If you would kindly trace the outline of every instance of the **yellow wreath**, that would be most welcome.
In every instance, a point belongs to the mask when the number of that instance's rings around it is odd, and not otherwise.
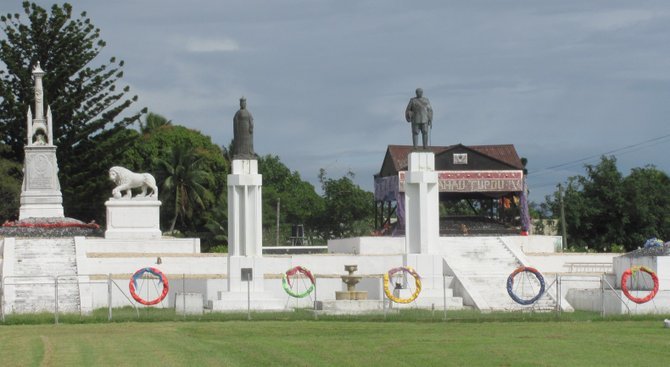
[[[410,267],[399,267],[391,269],[388,273],[384,273],[383,277],[384,281],[384,291],[387,298],[396,303],[401,303],[406,304],[411,302],[415,300],[418,296],[421,291],[421,282],[420,277],[414,269]],[[389,288],[390,279],[393,275],[399,271],[407,273],[413,276],[415,280],[415,286],[416,288],[413,294],[408,298],[401,298],[394,296]]]

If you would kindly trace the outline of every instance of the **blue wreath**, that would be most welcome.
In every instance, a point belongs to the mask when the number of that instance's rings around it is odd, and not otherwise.
[[[510,297],[517,303],[523,305],[530,305],[534,303],[544,294],[545,290],[545,282],[543,277],[539,271],[534,268],[530,267],[521,266],[514,271],[510,274],[507,280],[507,291]],[[523,299],[519,297],[514,293],[513,289],[514,279],[515,275],[522,272],[528,272],[534,275],[538,280],[540,284],[540,289],[537,295],[530,299]]]
[[[138,279],[139,279],[147,272],[157,277],[158,277],[159,284],[163,284],[164,282],[165,275],[161,273],[156,269],[150,267],[146,267],[137,271],[132,277],[133,282],[135,287],[137,288],[138,284],[137,283]]]

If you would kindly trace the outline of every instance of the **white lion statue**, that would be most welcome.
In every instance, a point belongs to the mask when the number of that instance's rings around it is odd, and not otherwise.
[[[112,194],[114,198],[118,199],[122,197],[122,193],[125,192],[124,198],[132,198],[132,188],[141,188],[141,193],[135,196],[138,197],[158,197],[158,191],[155,179],[150,173],[135,173],[123,167],[115,166],[109,170],[109,177],[117,186],[113,189]],[[151,193],[147,196],[147,188],[151,189]]]

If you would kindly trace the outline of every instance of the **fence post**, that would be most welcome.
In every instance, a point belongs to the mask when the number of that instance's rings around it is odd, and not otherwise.
[[[317,320],[318,320],[318,316],[317,311],[318,307],[317,306],[318,299],[317,298],[317,279],[315,275],[314,280],[314,302],[313,306],[314,310],[314,319]]]
[[[110,272],[108,275],[107,285],[108,297],[108,321],[112,321],[112,275]]]
[[[602,274],[601,277],[600,281],[601,285],[601,317],[604,317],[605,315],[605,301],[604,303],[605,297],[604,293],[605,291],[604,276],[606,275]]]
[[[387,309],[386,296],[385,292],[382,292],[382,296],[383,310],[384,319],[386,322],[387,316]],[[388,306],[390,307],[390,302]]]
[[[248,321],[251,320],[250,305],[250,285],[251,281],[249,280],[245,283],[247,283],[247,319]]]
[[[186,318],[186,298],[185,279],[185,273],[183,273],[182,276],[182,285],[183,311],[183,318]]]
[[[443,320],[446,321],[447,319],[447,306],[446,287],[446,277],[443,273],[442,278],[443,276],[443,297],[444,313]]]
[[[55,299],[54,309],[55,317],[55,324],[58,324],[59,320],[58,319],[59,310],[58,312],[58,279],[57,275],[54,279]]]
[[[0,278],[0,316],[3,323],[5,322],[4,302],[4,296],[5,288],[4,281],[4,277]]]
[[[558,296],[557,294],[558,314],[560,315],[562,311],[562,293],[561,278],[559,274],[556,274],[557,290]]]

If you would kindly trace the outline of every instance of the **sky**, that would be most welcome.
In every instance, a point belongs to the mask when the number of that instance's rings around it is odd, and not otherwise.
[[[434,110],[432,145],[514,144],[520,156],[528,158],[530,199],[539,202],[569,176],[584,174],[583,164],[596,164],[603,153],[614,152],[624,176],[633,168],[650,164],[670,173],[668,147],[670,140],[670,1],[564,0],[488,1],[308,0],[229,1],[225,0],[150,0],[70,1],[76,14],[85,10],[107,44],[96,63],[100,64],[113,55],[125,61],[123,82],[140,98],[134,109],[145,107],[177,123],[208,134],[216,144],[227,146],[232,138],[232,119],[243,95],[255,120],[254,147],[257,153],[277,155],[290,168],[318,187],[319,168],[325,168],[329,177],[338,178],[350,171],[355,173],[355,182],[368,190],[373,190],[373,175],[379,171],[388,144],[411,144],[411,128],[404,118],[404,109],[417,87],[422,87]],[[21,12],[20,0],[1,0],[0,13]],[[53,1],[35,1],[48,8]]]

